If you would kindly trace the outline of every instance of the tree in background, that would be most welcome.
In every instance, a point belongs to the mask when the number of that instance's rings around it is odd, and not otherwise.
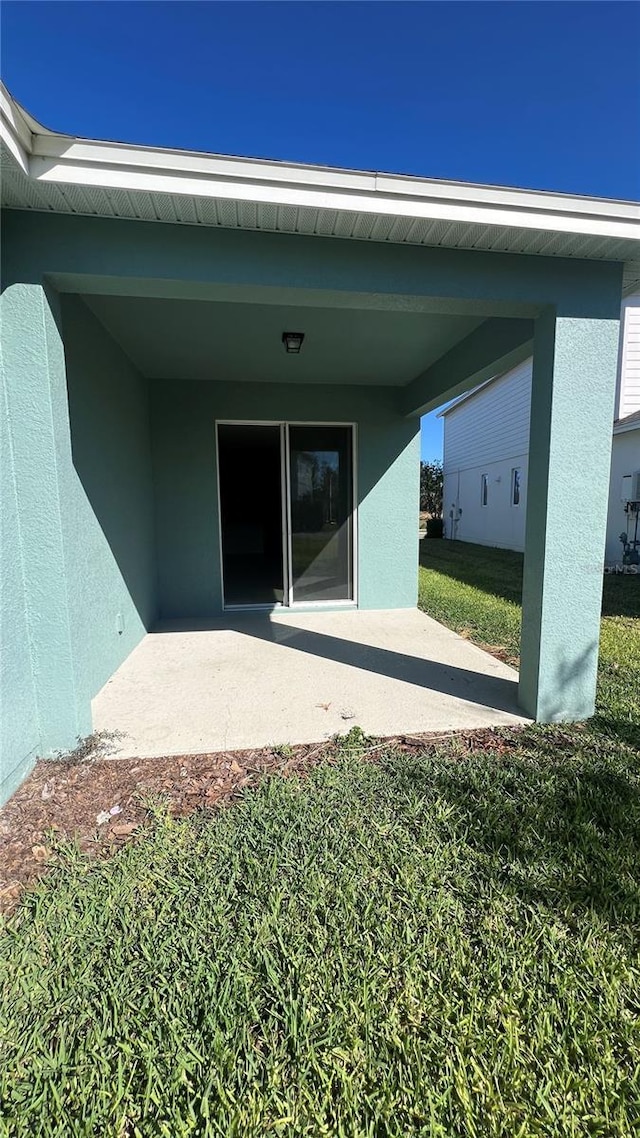
[[[443,469],[441,460],[433,460],[429,462],[421,461],[420,468],[420,511],[428,514],[432,517],[442,518],[443,500]]]

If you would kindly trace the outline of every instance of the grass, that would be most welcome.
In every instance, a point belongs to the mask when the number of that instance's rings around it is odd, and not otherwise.
[[[514,552],[451,541],[424,541],[422,547],[422,563],[419,582],[419,605],[437,620],[501,655],[509,662],[518,664],[521,614],[522,555]],[[603,731],[640,748],[640,576],[604,576],[597,711],[588,731],[597,738]],[[582,729],[577,729],[576,738],[583,739]]]
[[[336,744],[331,759],[304,778],[271,777],[223,812],[176,820],[156,804],[143,837],[104,862],[90,862],[69,846],[60,847],[50,873],[25,899],[3,934],[0,1119],[15,1138],[191,1136],[349,1138],[627,1138],[640,1128],[640,794],[637,724],[638,631],[631,614],[635,594],[625,587],[605,621],[598,717],[587,726],[534,728],[443,741],[408,753],[384,747],[371,753],[358,728]],[[429,542],[430,568],[421,571],[422,600],[432,614],[484,641],[517,650],[518,559],[483,550],[474,582],[463,550]]]

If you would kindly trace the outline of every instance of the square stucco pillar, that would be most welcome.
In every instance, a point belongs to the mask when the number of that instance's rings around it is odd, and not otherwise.
[[[524,573],[519,702],[525,711],[540,722],[583,720],[593,714],[595,699],[618,338],[618,319],[570,318],[546,310],[535,322]]]

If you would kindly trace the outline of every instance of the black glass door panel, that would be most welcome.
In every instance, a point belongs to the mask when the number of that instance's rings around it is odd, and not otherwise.
[[[224,596],[225,606],[266,605],[282,604],[284,600],[283,575],[282,490],[281,465],[281,433],[279,425],[218,424],[218,451]]]

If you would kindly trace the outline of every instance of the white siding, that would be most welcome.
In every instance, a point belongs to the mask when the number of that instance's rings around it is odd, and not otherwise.
[[[444,515],[446,536],[469,542],[519,550],[524,548],[532,360],[528,359],[451,410],[445,417],[444,444]],[[521,471],[520,504],[514,507],[511,500],[512,471],[515,467]],[[488,477],[488,498],[486,507],[481,505],[481,481],[483,473]]]
[[[640,468],[640,423],[636,430],[622,432],[613,436],[609,501],[605,559],[608,564],[622,563],[622,546],[618,537],[622,532],[626,532],[634,525],[624,510],[621,494],[623,477],[632,473]]]
[[[524,550],[532,363],[531,358],[446,412],[444,424],[444,506],[445,535],[449,538],[519,550]],[[620,349],[615,416],[620,419],[640,410],[640,294],[624,301],[621,314]],[[640,468],[640,434],[639,430],[614,435],[613,442],[606,552],[607,562],[618,562],[622,554],[618,535],[628,527],[620,496],[622,475]],[[515,466],[522,470],[522,488],[520,505],[516,507],[511,504],[511,471]],[[488,504],[481,506],[481,478],[484,473],[488,479]]]
[[[532,360],[528,359],[448,412],[445,417],[444,448],[444,472],[461,470],[522,455],[528,451],[532,372]]]
[[[640,296],[634,296],[625,301],[621,315],[621,345],[616,413],[616,418],[623,418],[640,409]]]
[[[446,537],[474,543],[524,551],[525,533],[527,474],[527,453],[506,461],[485,464],[445,474],[443,505]],[[515,507],[511,500],[512,470],[518,467],[521,475],[520,503]],[[488,489],[487,506],[481,506],[481,481],[483,473],[487,475]]]

